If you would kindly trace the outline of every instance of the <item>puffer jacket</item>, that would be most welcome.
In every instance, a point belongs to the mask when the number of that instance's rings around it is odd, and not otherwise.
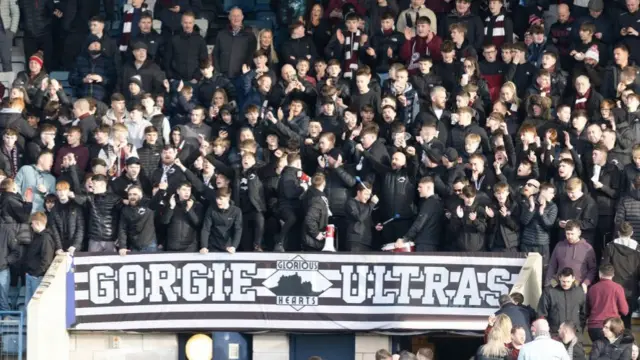
[[[86,208],[88,212],[88,227],[86,232],[89,240],[98,241],[107,241],[112,242],[116,240],[118,235],[118,230],[119,212],[122,204],[121,197],[113,193],[105,193],[101,194],[96,194],[84,195],[76,194],[75,201]]]
[[[638,288],[637,284],[640,279],[640,249],[637,241],[629,238],[618,238],[606,245],[603,255],[602,264],[611,264],[615,269],[613,280],[624,288],[625,296],[628,300],[630,311],[634,311],[637,307],[637,302],[631,299],[638,299]]]
[[[17,240],[19,244],[29,244],[31,241],[31,230],[28,223],[32,208],[32,203],[23,201],[21,196],[18,194],[5,192],[0,195],[0,226],[10,229],[13,238]]]
[[[167,239],[169,239],[166,248],[167,251],[184,251],[195,244],[199,244],[199,229],[203,219],[204,211],[203,205],[194,200],[194,203],[188,212],[186,209],[187,201],[177,201],[175,209],[171,209],[167,206],[163,212],[162,219],[162,223],[167,225]]]
[[[101,101],[105,100],[107,94],[114,84],[116,79],[116,72],[113,60],[105,55],[100,55],[96,59],[87,54],[82,54],[77,58],[75,66],[69,76],[69,83],[75,88],[77,97],[92,97]],[[102,82],[98,83],[94,82],[90,83],[84,83],[83,79],[89,74],[96,74],[102,77]]]
[[[547,319],[552,333],[557,333],[561,323],[565,321],[573,321],[576,325],[580,334],[584,328],[586,323],[586,297],[582,288],[575,285],[568,290],[563,289],[560,285],[553,287],[548,287],[544,289],[538,305],[538,315]]]
[[[634,340],[633,334],[627,328],[612,344],[607,340],[598,340],[593,344],[590,356],[590,360],[624,360],[631,359],[632,347]]]
[[[142,174],[148,178],[150,178],[153,173],[159,166],[161,159],[162,146],[159,142],[160,138],[154,145],[149,144],[145,141],[142,147],[137,150],[139,159],[140,159],[142,170],[141,168]]]
[[[17,2],[20,8],[20,16],[25,29],[25,33],[33,37],[37,37],[43,35],[51,30],[53,6],[51,6],[53,2],[38,0],[18,0]]]
[[[527,201],[522,203],[520,220],[522,228],[521,244],[535,246],[548,245],[550,242],[550,234],[556,221],[558,210],[556,203],[548,202],[542,215],[539,214],[539,205],[537,202],[533,212],[531,212]]]
[[[632,236],[635,241],[640,241],[640,190],[632,190],[628,195],[623,197],[618,203],[614,220],[615,228],[617,231],[623,222],[628,222],[632,225],[634,232]]]
[[[52,210],[48,214],[48,219],[47,226],[51,231],[56,245],[56,249],[62,249],[66,251],[69,247],[73,247],[79,251],[82,247],[85,233],[85,221],[84,212],[81,206],[72,201],[63,204],[58,201]]]
[[[37,93],[41,88],[43,81],[48,78],[48,74],[44,71],[40,71],[40,73],[33,78],[29,73],[30,72],[26,70],[18,73],[13,83],[13,87],[21,87],[25,88],[30,99],[34,99]]]
[[[354,187],[356,183],[356,177],[341,165],[341,167],[333,168],[329,167],[324,169],[317,169],[320,171],[324,171],[326,176],[326,186],[324,191],[327,195],[329,202],[331,211],[333,216],[345,216],[345,205],[350,196],[350,189]]]

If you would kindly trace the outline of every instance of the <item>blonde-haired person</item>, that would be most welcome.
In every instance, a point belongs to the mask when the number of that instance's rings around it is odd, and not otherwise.
[[[505,345],[505,330],[507,330],[506,334],[507,344],[511,341],[510,337],[511,327],[511,322],[508,316],[501,314],[496,319],[496,326],[488,333],[487,343],[479,348],[476,354],[475,360],[509,360],[508,351]],[[498,325],[498,321],[500,321],[500,325]]]
[[[256,50],[264,50],[268,57],[268,66],[273,67],[277,65],[279,61],[273,40],[274,40],[274,35],[272,30],[266,28],[259,31],[257,35],[257,45]]]

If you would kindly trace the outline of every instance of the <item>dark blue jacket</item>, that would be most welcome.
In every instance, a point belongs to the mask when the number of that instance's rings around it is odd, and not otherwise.
[[[511,320],[513,326],[521,326],[524,328],[526,336],[526,342],[530,342],[532,339],[532,335],[530,331],[531,324],[530,321],[530,313],[524,308],[514,304],[506,304],[499,310],[495,313],[496,316],[502,314],[507,315]]]
[[[101,101],[105,100],[115,82],[115,69],[112,60],[104,55],[101,55],[96,58],[92,58],[88,55],[80,55],[76,61],[76,65],[69,75],[69,82],[75,89],[77,97],[92,97]],[[102,76],[102,82],[98,83],[94,82],[90,83],[84,83],[83,80],[89,74],[94,74]]]

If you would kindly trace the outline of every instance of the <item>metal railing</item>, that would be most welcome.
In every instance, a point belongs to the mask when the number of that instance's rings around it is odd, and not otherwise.
[[[20,311],[5,311],[0,313],[0,360],[22,360],[26,347],[26,334],[24,313]]]

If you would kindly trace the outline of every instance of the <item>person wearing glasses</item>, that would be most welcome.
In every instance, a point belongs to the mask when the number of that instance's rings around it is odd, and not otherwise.
[[[522,202],[521,207],[521,215],[519,220],[522,232],[520,240],[520,252],[536,252],[543,256],[543,264],[546,266],[549,260],[550,254],[549,246],[551,237],[551,233],[557,217],[558,211],[557,205],[553,201],[555,194],[555,189],[553,185],[549,183],[540,184],[537,180],[529,180],[526,184],[522,192],[528,192],[535,193],[539,191],[537,199],[535,195],[528,196],[527,200]]]

